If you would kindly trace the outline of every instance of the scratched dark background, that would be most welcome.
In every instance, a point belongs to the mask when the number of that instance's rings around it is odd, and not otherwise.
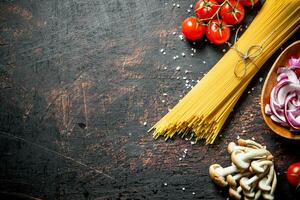
[[[213,145],[205,146],[203,141],[191,146],[190,141],[178,139],[165,142],[163,139],[153,140],[147,129],[162,117],[188,90],[185,85],[184,75],[190,80],[201,78],[222,56],[228,48],[224,46],[216,47],[203,40],[194,44],[179,39],[181,21],[190,15],[187,10],[193,1],[179,0],[123,0],[0,0],[0,198],[5,199],[29,199],[33,197],[43,199],[211,199],[227,199],[227,191],[216,187],[210,180],[207,174],[209,165],[216,162],[226,166],[229,162],[226,151],[226,145],[238,137],[252,138],[268,146],[275,156],[279,181],[276,195],[278,199],[297,199],[294,189],[289,186],[285,178],[285,172],[289,164],[300,160],[299,142],[288,141],[273,134],[264,123],[260,111],[259,100],[264,77],[279,51],[269,60],[251,83],[228,120],[220,136]],[[247,18],[244,24],[249,24],[262,5],[258,3],[253,10],[247,9]],[[299,38],[299,32],[284,45],[285,46]],[[179,160],[184,153],[184,149],[188,149],[186,158]],[[89,167],[82,166],[68,158],[84,163]],[[56,155],[51,150],[61,153],[69,158]],[[195,48],[196,52],[191,56],[191,48]],[[182,66],[180,71],[174,70],[178,66]],[[177,60],[172,59],[176,55],[180,55]],[[159,51],[165,49],[165,55]],[[183,51],[187,56],[181,57]],[[179,8],[172,3],[180,4]]]

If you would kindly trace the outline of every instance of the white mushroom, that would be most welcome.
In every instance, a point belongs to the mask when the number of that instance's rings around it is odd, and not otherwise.
[[[212,180],[218,185],[222,187],[223,187],[227,186],[227,182],[225,181],[225,177],[229,174],[231,174],[238,171],[235,165],[234,165],[224,168],[218,164],[214,164],[210,166],[209,170],[209,174]]]
[[[268,194],[268,192],[263,192],[262,196],[263,196],[264,199],[269,200],[273,200],[274,198],[274,194],[276,187],[277,183],[277,179],[275,169],[274,171],[273,181],[272,183],[271,190]]]
[[[269,166],[273,165],[273,162],[269,160],[261,159],[259,160],[255,160],[251,162],[251,168],[254,172],[259,173],[263,173],[265,170],[264,166]]]
[[[238,189],[237,187],[235,191],[235,188],[231,188],[230,186],[229,190],[229,196],[234,199],[236,200],[240,200],[242,196],[241,194],[242,190],[242,189],[239,185]]]
[[[254,192],[255,186],[254,186],[248,191],[244,191],[243,189],[244,198],[247,199],[245,198],[249,199],[253,199],[255,196],[255,190]]]
[[[263,149],[264,147],[260,144],[252,140],[248,140],[240,139],[238,141],[238,145],[244,146],[257,149]]]
[[[229,185],[229,193],[230,197],[237,200],[241,199],[250,200],[257,200],[262,197],[268,200],[274,200],[274,194],[277,182],[276,173],[274,169],[273,157],[269,151],[264,147],[256,142],[251,140],[247,140],[239,139],[237,143],[230,142],[227,149],[231,159],[232,165],[228,167],[224,168],[217,164],[211,165],[209,169],[209,174],[212,180],[218,185],[222,187]]]
[[[253,149],[248,147],[236,145],[234,142],[231,142],[228,144],[228,148],[227,149],[229,154],[231,154],[233,152],[238,150],[245,151],[245,152],[250,150]]]
[[[271,154],[270,153],[270,152],[264,149],[254,149],[245,153],[244,153],[241,151],[236,151],[232,152],[231,157],[232,162],[239,168],[242,169],[247,169],[250,165],[251,160],[252,160],[259,157],[266,157]]]
[[[270,168],[268,175],[259,181],[258,188],[259,186],[260,190],[265,191],[270,191],[271,189],[271,183],[273,179],[274,175],[274,166],[273,164]]]
[[[232,176],[230,173],[226,178],[226,180],[229,186],[232,187],[236,187],[237,185],[237,181],[241,178],[247,176],[248,176],[252,173],[248,172],[243,172],[245,173],[239,173]]]
[[[250,191],[252,187],[252,185],[256,183],[258,181],[263,177],[265,176],[265,175],[268,171],[266,170],[267,168],[265,165],[265,169],[266,172],[262,174],[256,175],[255,175],[250,178],[245,177],[241,178],[239,182],[241,187],[242,187],[242,189],[246,191]]]
[[[255,195],[254,200],[258,200],[260,198],[261,194],[261,190],[258,190]]]

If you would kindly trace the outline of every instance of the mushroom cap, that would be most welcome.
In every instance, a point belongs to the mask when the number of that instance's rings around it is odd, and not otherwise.
[[[233,151],[235,147],[236,146],[237,146],[234,142],[230,142],[228,145],[227,150],[230,155]]]
[[[263,173],[266,169],[267,168],[263,166],[269,166],[273,165],[273,162],[269,160],[261,159],[260,160],[256,160],[251,162],[251,168],[254,172],[259,173]]]
[[[250,160],[249,162],[245,161],[241,158],[243,156],[243,152],[241,150],[237,150],[237,151],[232,152],[231,157],[232,162],[239,168],[245,170],[243,169],[247,169],[250,165]]]
[[[247,197],[251,199],[255,197],[255,192],[250,190],[251,191],[243,191],[244,197]]]
[[[262,195],[264,199],[269,200],[273,200],[274,198],[274,196],[272,194],[268,193],[263,193]]]
[[[266,177],[263,178],[259,181],[258,186],[262,191],[270,191],[271,190],[271,186],[266,184],[268,183],[267,182],[268,178]]]
[[[258,200],[260,198],[261,194],[261,190],[258,190],[255,195],[254,200]]]
[[[252,140],[250,140],[238,139],[238,145],[245,146],[256,149],[264,148],[262,145]]]
[[[241,187],[242,187],[244,191],[250,191],[251,187],[246,183],[249,179],[250,178],[244,177],[242,178],[241,178],[239,182]]]
[[[229,196],[234,199],[236,200],[240,200],[242,196],[241,195],[238,191],[232,188],[229,188]]]
[[[213,182],[222,187],[228,186],[227,185],[228,183],[226,181],[224,177],[219,175],[216,170],[217,169],[221,167],[219,164],[214,164],[210,166],[209,169],[209,174],[210,178],[214,181]]]
[[[228,184],[230,187],[234,187],[234,189],[237,185],[237,182],[236,181],[233,177],[232,175],[227,175],[226,180]]]

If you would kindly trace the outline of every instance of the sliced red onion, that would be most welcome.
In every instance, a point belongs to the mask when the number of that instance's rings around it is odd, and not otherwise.
[[[288,95],[285,102],[285,106],[284,113],[288,123],[292,128],[296,130],[300,130],[300,120],[299,116],[294,116],[292,112],[288,111],[288,103],[291,99],[295,97],[295,94],[292,94]]]
[[[270,104],[265,105],[265,113],[270,116],[273,121],[281,125],[286,127],[290,127],[291,131],[300,132],[300,82],[295,71],[300,69],[300,58],[294,58],[294,57],[289,60],[289,67],[283,67],[279,68],[277,72],[278,74],[277,83],[272,90],[270,96]]]
[[[289,60],[288,62],[289,66],[299,66],[300,68],[300,57],[296,58],[297,57],[292,56]]]

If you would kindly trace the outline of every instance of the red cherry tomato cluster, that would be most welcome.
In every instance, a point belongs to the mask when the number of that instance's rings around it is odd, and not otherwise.
[[[244,6],[252,6],[259,1],[257,0],[200,0],[195,3],[194,7],[194,11],[196,16],[189,17],[182,22],[182,32],[185,37],[189,40],[195,41],[201,39],[205,34],[209,41],[215,44],[224,44],[230,37],[230,26],[240,24],[244,18],[245,14]]]

